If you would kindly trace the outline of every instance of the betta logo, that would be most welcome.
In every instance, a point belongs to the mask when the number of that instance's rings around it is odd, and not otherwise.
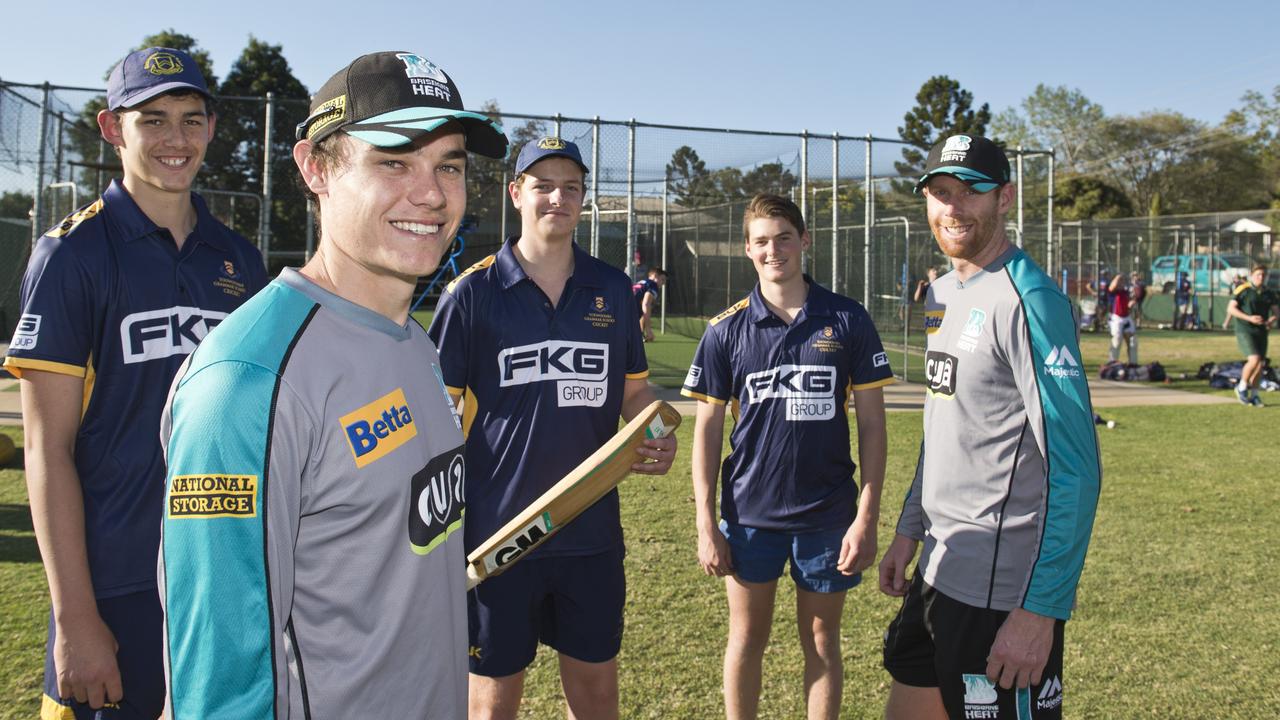
[[[416,426],[402,389],[398,388],[390,393],[340,418],[339,421],[343,428],[357,466],[361,468],[387,455],[417,435]]]

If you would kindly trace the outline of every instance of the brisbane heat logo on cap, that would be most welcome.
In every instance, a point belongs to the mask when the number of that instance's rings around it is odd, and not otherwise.
[[[171,75],[180,73],[185,69],[178,57],[169,52],[154,52],[144,62],[144,68],[153,75]]]
[[[971,138],[966,135],[956,135],[947,139],[943,147],[940,157],[940,162],[963,162],[967,153],[971,146]]]
[[[411,92],[415,95],[419,95],[439,98],[447,103],[452,101],[452,94],[449,88],[449,80],[443,71],[428,59],[412,53],[400,53],[395,56],[402,61],[406,67],[405,73],[409,80]]]

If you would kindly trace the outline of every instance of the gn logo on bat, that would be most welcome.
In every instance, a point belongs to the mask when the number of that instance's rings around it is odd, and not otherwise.
[[[483,558],[484,565],[486,572],[491,573],[517,559],[526,551],[537,545],[540,541],[550,534],[554,527],[549,513],[545,512],[518,532],[509,540],[498,547]]]

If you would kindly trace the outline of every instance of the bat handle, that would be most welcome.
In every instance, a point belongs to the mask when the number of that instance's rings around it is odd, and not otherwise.
[[[469,591],[479,584],[483,579],[476,571],[473,565],[468,565],[466,569],[467,581],[466,589]]]

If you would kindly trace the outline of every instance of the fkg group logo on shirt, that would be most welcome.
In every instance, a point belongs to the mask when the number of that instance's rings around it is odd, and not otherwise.
[[[186,306],[176,306],[169,308],[132,313],[121,320],[120,333],[124,364],[131,364],[178,355],[189,355],[204,337],[226,317],[227,313]]]
[[[606,379],[609,362],[609,346],[603,343],[550,340],[538,343],[503,349],[498,355],[500,388],[550,381],[556,382],[557,404],[561,407],[577,406],[602,407],[608,397]]]
[[[1082,376],[1079,364],[1066,345],[1062,346],[1054,346],[1045,360],[1044,367],[1045,374],[1060,378],[1074,378]]]
[[[836,381],[836,370],[833,366],[813,365],[794,365],[788,364],[746,375],[747,404],[755,404],[774,399],[785,401],[786,421],[828,420],[835,417],[836,409],[835,393]]]

